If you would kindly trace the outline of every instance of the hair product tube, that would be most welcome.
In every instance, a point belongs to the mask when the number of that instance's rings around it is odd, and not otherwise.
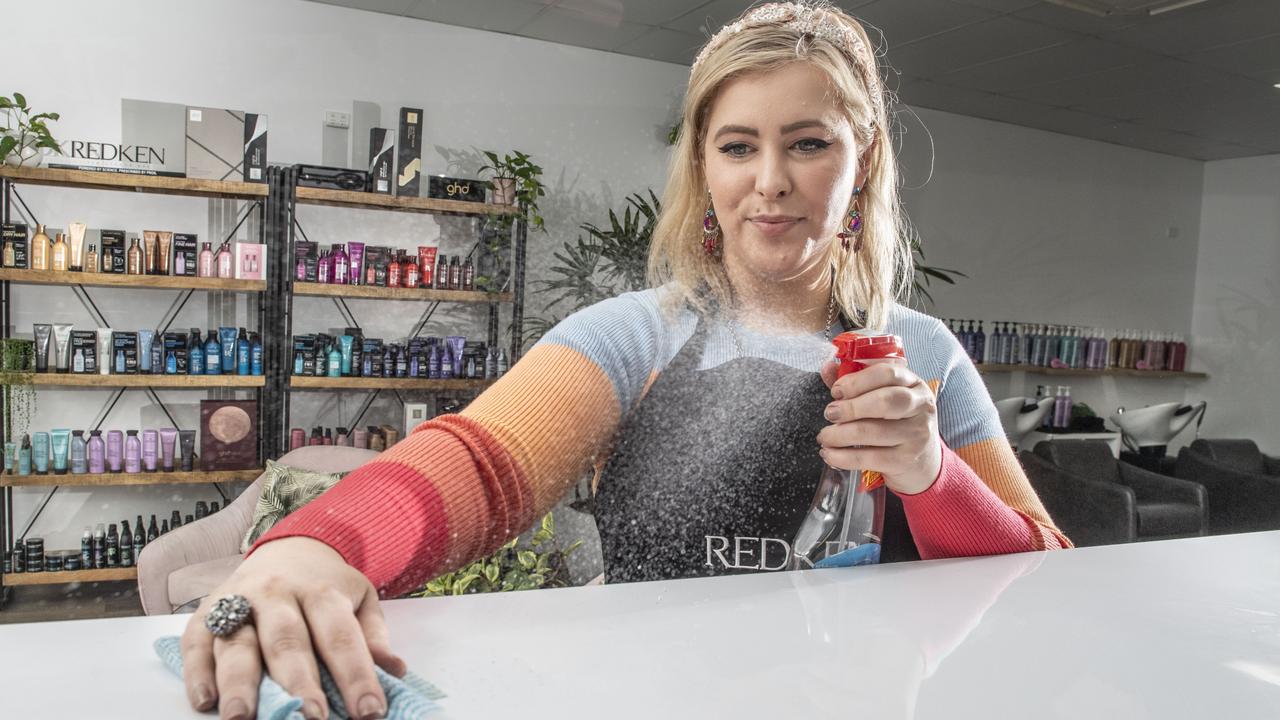
[[[165,231],[157,233],[158,237],[158,274],[165,275],[173,274],[171,266],[173,233]]]
[[[152,347],[155,336],[154,331],[142,329],[138,331],[138,346],[139,372],[144,373],[148,373],[153,372],[153,366]]]
[[[175,467],[175,445],[178,434],[178,430],[174,428],[163,428],[159,430],[162,465],[162,469],[166,472],[172,472]]]
[[[53,325],[53,330],[56,359],[56,370],[59,372],[69,372],[71,355],[71,347],[70,338],[73,325],[65,323],[58,323]]]
[[[35,370],[39,373],[48,372],[49,366],[49,353],[53,329],[51,324],[34,324],[35,348]]]
[[[53,456],[53,470],[54,474],[66,474],[68,470],[69,447],[70,441],[70,429],[53,429],[50,434]]]
[[[181,430],[179,433],[181,453],[182,453],[180,466],[183,471],[194,471],[194,448],[196,431],[190,430]]]
[[[82,271],[84,268],[83,254],[84,246],[84,240],[87,228],[86,224],[78,222],[72,222],[68,224],[69,246],[69,269],[73,271]]]
[[[97,328],[97,358],[99,373],[103,375],[110,375],[113,362],[112,351],[112,346],[113,332],[111,328]]]
[[[218,334],[220,340],[221,360],[221,373],[232,374],[236,373],[236,354],[238,333],[236,328],[232,327],[220,327]]]

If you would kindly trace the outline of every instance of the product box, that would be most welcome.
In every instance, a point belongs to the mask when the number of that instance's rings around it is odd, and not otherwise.
[[[401,108],[399,114],[399,134],[396,155],[396,196],[405,197],[420,197],[420,188],[423,110],[415,108]]]
[[[430,175],[428,179],[428,196],[434,198],[483,203],[485,199],[486,184],[479,180],[460,179],[441,175]]]
[[[364,253],[364,266],[365,277],[362,284],[385,287],[387,283],[387,266],[392,254],[390,248],[383,246],[366,246]],[[373,275],[371,283],[369,271],[373,269]]]
[[[166,332],[163,337],[163,352],[162,365],[166,374],[188,374],[188,338],[184,333]],[[170,373],[168,362],[170,355],[174,356],[175,366],[175,373]]]
[[[407,437],[418,425],[432,418],[430,405],[425,402],[406,402],[404,405],[404,415],[403,436]]]
[[[22,223],[7,223],[0,227],[0,239],[6,244],[12,243],[13,249],[13,265],[9,264],[6,256],[4,266],[22,269],[27,269],[29,265],[29,241],[27,225]]]
[[[351,376],[361,376],[361,371],[363,360],[363,345],[364,341],[362,330],[357,327],[349,327],[344,329],[344,334],[353,337],[352,347],[351,370]]]
[[[383,345],[381,339],[373,338],[365,338],[362,345],[362,375],[369,377],[383,377]]]
[[[127,269],[127,259],[126,232],[122,230],[109,230],[105,229],[100,231],[101,243],[101,266],[102,272],[107,273],[125,274]]]
[[[111,371],[115,374],[135,374],[139,373],[138,337],[136,332],[129,332],[117,331],[112,333],[112,348]]]
[[[73,330],[71,334],[71,344],[72,358],[71,371],[75,373],[94,374],[98,373],[98,365],[96,337],[96,331],[81,331]]]
[[[259,466],[258,455],[258,404],[256,400],[200,400],[200,442],[202,467],[205,471],[251,469]]]
[[[180,276],[197,276],[199,248],[198,236],[194,234],[174,233],[173,238],[173,253],[172,274]]]
[[[393,190],[393,170],[395,146],[394,142],[395,138],[390,129],[374,127],[370,131],[369,156],[369,191],[380,194],[391,194]]]
[[[234,271],[236,279],[253,280],[260,280],[265,279],[265,261],[267,250],[265,244],[240,242],[233,245],[236,249],[235,256],[235,266]]]
[[[215,180],[266,183],[267,133],[267,115],[216,108],[186,107],[186,173],[188,177]]]
[[[89,164],[80,159],[74,162],[75,166],[94,165],[89,169],[102,170],[115,169],[122,172],[175,177],[184,177],[186,168],[185,129],[186,105],[135,99],[121,99],[121,151],[114,160],[97,160]]]
[[[295,280],[299,280],[307,282],[316,282],[318,278],[318,247],[316,243],[311,241],[297,240],[295,244],[295,266],[301,264],[303,269],[295,276]]]
[[[293,345],[293,365],[290,372],[295,375],[315,375],[315,359],[316,337],[310,333],[304,335],[295,335]],[[303,363],[299,373],[296,359],[299,353],[303,356]]]

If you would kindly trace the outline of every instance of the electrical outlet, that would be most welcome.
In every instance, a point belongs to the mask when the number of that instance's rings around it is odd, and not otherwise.
[[[328,127],[343,129],[350,128],[351,122],[351,115],[348,113],[332,111],[326,111],[324,124]]]

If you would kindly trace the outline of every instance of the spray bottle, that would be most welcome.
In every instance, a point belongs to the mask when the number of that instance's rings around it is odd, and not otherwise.
[[[792,545],[791,569],[814,567],[839,567],[879,563],[886,489],[879,472],[841,469],[826,466],[813,501]],[[863,335],[846,331],[833,340],[839,362],[838,378],[876,364],[894,362],[906,364],[901,340],[895,335]]]

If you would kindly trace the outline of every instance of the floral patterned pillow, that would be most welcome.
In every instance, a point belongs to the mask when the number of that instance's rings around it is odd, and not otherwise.
[[[246,553],[256,540],[287,515],[300,508],[326,491],[338,482],[345,473],[325,473],[293,468],[268,459],[260,498],[254,512],[251,524],[241,544],[241,552]]]

